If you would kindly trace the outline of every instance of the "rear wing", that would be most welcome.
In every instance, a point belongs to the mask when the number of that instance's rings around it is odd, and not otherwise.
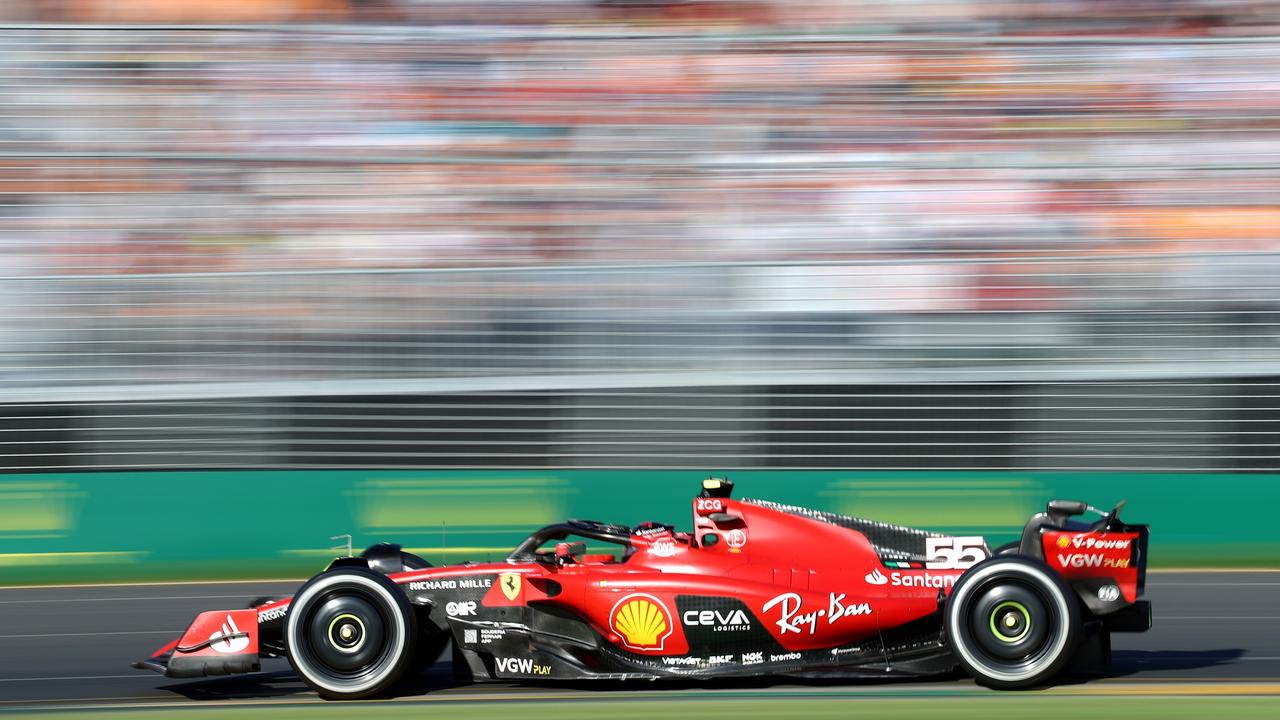
[[[1075,588],[1088,608],[1096,615],[1103,615],[1137,601],[1145,588],[1146,550],[1149,534],[1147,526],[1126,526],[1122,529],[1078,532],[1074,531],[1045,531],[1041,538],[1045,562],[1056,571]]]
[[[1138,599],[1144,594],[1149,542],[1149,525],[1124,523],[1118,516],[1124,502],[1108,513],[1097,511],[1102,517],[1097,522],[1087,523],[1070,518],[1092,509],[1083,502],[1055,500],[1049,502],[1045,512],[1034,515],[1024,529],[1019,546],[1020,554],[1041,559],[1073,587],[1089,611],[1096,616],[1133,615],[1132,608],[1142,605],[1137,614],[1147,618],[1141,630],[1149,629],[1149,606]]]

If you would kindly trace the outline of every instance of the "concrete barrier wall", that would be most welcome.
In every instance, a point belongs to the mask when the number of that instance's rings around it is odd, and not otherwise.
[[[350,533],[357,548],[380,541],[396,541],[435,562],[500,559],[536,526],[569,517],[631,523],[654,519],[687,529],[701,475],[685,471],[232,471],[33,474],[0,476],[0,584],[58,583],[307,576],[323,568],[342,541],[330,537]],[[732,473],[738,496],[763,498],[955,533],[982,533],[994,543],[1012,539],[1026,519],[1050,498],[1082,499],[1102,508],[1127,498],[1126,520],[1152,524],[1151,567],[1224,566],[1280,566],[1280,541],[1272,523],[1280,498],[1280,477],[1273,475],[1183,474],[753,471]]]

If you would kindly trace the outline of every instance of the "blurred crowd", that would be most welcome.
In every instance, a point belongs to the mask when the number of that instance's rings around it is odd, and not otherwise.
[[[620,313],[635,310],[634,294],[667,294],[701,310],[763,314],[1135,309],[1273,309],[1280,268],[1280,41],[1268,39],[1280,5],[1240,0],[1020,2],[615,2],[251,0],[50,0],[0,4],[11,24],[0,36],[0,273],[16,278],[109,278],[177,272],[274,272],[662,264],[765,266],[713,277],[665,275],[564,280],[546,273],[393,285],[366,279],[350,283],[330,311],[276,297],[271,317],[339,334],[391,316],[455,318],[482,308],[487,344],[532,320],[511,311],[527,297],[540,296],[549,307]],[[188,316],[196,311],[149,286],[128,296],[97,285],[90,290],[127,318]],[[255,323],[253,298],[279,288],[265,281],[240,293],[240,307],[215,310],[222,328]],[[149,23],[156,27],[115,28],[91,23]]]
[[[1179,42],[986,39],[707,36],[596,37],[548,32],[384,27],[365,32],[350,29],[0,31],[0,137],[4,262],[51,272],[124,272],[685,260],[848,259],[929,254],[1118,253],[1274,250],[1280,191],[1280,41]]]

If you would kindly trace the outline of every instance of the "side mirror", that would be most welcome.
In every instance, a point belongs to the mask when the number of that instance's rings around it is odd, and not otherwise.
[[[1055,525],[1061,525],[1065,524],[1068,518],[1074,516],[1083,514],[1088,507],[1087,503],[1081,501],[1059,500],[1050,500],[1046,506],[1046,513],[1050,521]]]
[[[1087,503],[1080,501],[1058,500],[1052,500],[1047,503],[1046,510],[1047,514],[1064,516],[1068,517],[1082,514],[1086,511],[1088,507]]]

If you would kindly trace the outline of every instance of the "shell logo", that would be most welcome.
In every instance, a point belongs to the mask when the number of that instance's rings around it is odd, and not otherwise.
[[[614,606],[610,616],[610,628],[622,638],[624,647],[639,650],[662,650],[666,638],[672,633],[673,625],[669,611],[663,602],[655,597],[645,594],[632,594],[624,597]]]
[[[1058,546],[1062,548],[1067,548],[1071,544],[1071,540],[1065,535],[1059,537],[1057,541]]]

